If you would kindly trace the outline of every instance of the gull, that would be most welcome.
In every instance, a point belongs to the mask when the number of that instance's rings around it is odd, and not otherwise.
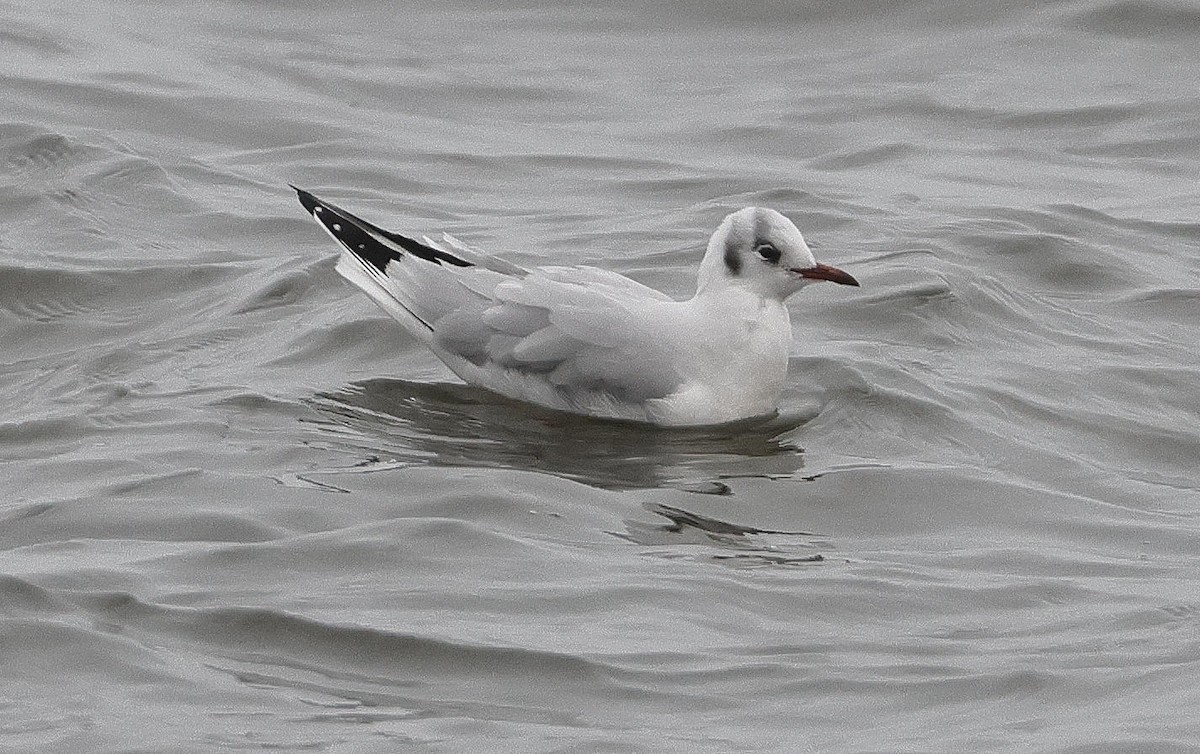
[[[466,382],[513,399],[573,413],[666,426],[714,425],[774,414],[785,384],[793,334],[785,299],[819,280],[858,287],[852,275],[816,260],[798,228],[782,214],[769,208],[747,207],[727,215],[710,238],[700,265],[695,296],[679,301],[620,274],[591,266],[547,266],[525,269],[471,247],[446,233],[440,241],[411,238],[379,227],[294,186],[302,205],[342,249],[335,270],[365,293]]]

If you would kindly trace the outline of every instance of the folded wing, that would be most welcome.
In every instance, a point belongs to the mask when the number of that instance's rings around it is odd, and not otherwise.
[[[426,344],[464,380],[516,398],[573,410],[596,410],[597,402],[636,403],[672,394],[682,381],[671,365],[672,334],[665,324],[680,319],[669,310],[682,306],[663,294],[616,273],[590,267],[549,267],[527,270],[479,252],[448,235],[439,243],[426,238],[422,242],[385,230],[297,188],[302,204],[344,249],[336,269]]]
[[[660,323],[668,321],[667,309],[679,305],[662,294],[618,275],[593,268],[556,267],[534,270],[521,278],[505,280],[496,285],[489,300],[456,311],[434,326],[434,346],[475,366],[481,372],[497,369],[537,377],[572,400],[588,401],[598,392],[622,402],[639,402],[671,394],[681,381],[667,357],[671,339]]]

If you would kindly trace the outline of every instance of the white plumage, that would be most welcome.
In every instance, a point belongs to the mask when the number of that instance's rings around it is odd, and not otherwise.
[[[552,266],[526,270],[467,246],[447,233],[440,242],[412,239],[380,228],[296,188],[302,204],[344,249],[336,268],[432,350],[463,380],[506,396],[552,408],[590,415],[676,426],[720,423],[773,413],[784,383],[791,340],[790,318],[782,301],[805,285],[818,280],[859,285],[848,273],[816,262],[798,229],[774,210],[750,207],[727,216],[710,240],[701,266],[696,296],[681,302],[614,272],[583,266]]]

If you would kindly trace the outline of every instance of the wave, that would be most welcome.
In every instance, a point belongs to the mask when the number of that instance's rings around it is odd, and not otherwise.
[[[1200,10],[1186,4],[1166,2],[1161,0],[1120,0],[1101,4],[1098,8],[1081,13],[1076,18],[1076,22],[1085,30],[1101,34],[1150,40],[1170,39],[1200,35]]]

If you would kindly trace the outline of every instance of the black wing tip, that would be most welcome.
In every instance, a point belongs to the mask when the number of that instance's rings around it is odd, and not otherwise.
[[[471,262],[463,259],[443,250],[426,245],[416,240],[391,231],[385,231],[381,230],[382,234],[387,238],[400,246],[406,251],[419,258],[440,265],[447,264],[457,267],[469,267],[476,266]]]
[[[318,198],[313,194],[292,184],[288,185],[296,191],[302,206],[353,254],[384,273],[388,262],[401,258],[401,252],[383,247],[371,234],[377,234],[395,244],[405,251],[421,259],[440,265],[447,264],[457,267],[473,267],[473,263],[440,249],[428,246],[406,236],[381,228]]]
[[[380,230],[353,215],[323,201],[310,192],[294,185],[288,184],[296,193],[301,204],[345,249],[365,264],[369,265],[382,273],[386,273],[387,264],[402,257],[399,252],[388,248],[372,237],[368,229],[378,231]]]
[[[300,202],[309,213],[315,214],[316,208],[325,204],[311,193],[292,184],[288,184],[290,188],[296,191]]]

